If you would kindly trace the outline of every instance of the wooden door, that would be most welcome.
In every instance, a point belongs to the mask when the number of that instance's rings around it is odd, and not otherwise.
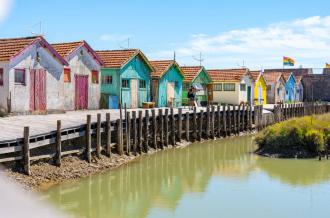
[[[174,107],[175,105],[174,106],[175,94],[175,83],[173,82],[168,82],[167,85],[167,106],[171,106]]]
[[[75,109],[78,110],[87,109],[88,107],[88,76],[86,75],[75,75]]]
[[[136,79],[132,79],[130,80],[131,84],[131,108],[138,108],[138,80]]]
[[[212,104],[213,102],[213,84],[208,84],[207,86],[208,100],[209,104]]]
[[[46,71],[43,69],[31,69],[30,72],[30,110],[33,111],[45,111],[46,109]]]

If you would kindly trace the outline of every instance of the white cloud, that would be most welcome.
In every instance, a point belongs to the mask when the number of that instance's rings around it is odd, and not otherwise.
[[[0,23],[2,23],[7,17],[8,16],[13,4],[13,0],[0,0]]]
[[[191,57],[202,52],[205,60],[204,65],[211,68],[232,67],[237,67],[237,62],[242,63],[243,59],[248,67],[254,68],[267,67],[281,67],[282,56],[289,56],[296,59],[298,65],[317,67],[322,67],[326,60],[330,61],[330,16],[325,17],[316,16],[303,19],[299,19],[291,21],[272,24],[265,27],[258,27],[234,30],[221,33],[217,35],[197,34],[192,35],[187,41],[179,46],[173,47],[172,51],[176,50],[178,61],[182,64],[196,64]],[[163,51],[152,54],[157,58],[167,58],[162,55],[170,53],[166,51]]]
[[[100,36],[100,40],[105,41],[118,42],[126,40],[131,37],[130,35],[126,35],[110,34],[104,34]]]

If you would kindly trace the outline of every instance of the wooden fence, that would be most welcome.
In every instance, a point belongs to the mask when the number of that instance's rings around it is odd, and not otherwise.
[[[204,139],[212,139],[234,135],[238,135],[240,132],[256,130],[260,130],[271,123],[278,122],[291,118],[305,115],[326,113],[330,111],[329,105],[323,104],[305,104],[276,105],[274,109],[274,113],[269,112],[273,118],[271,122],[266,122],[265,114],[262,106],[256,106],[252,108],[248,105],[232,106],[210,106],[198,112],[194,109],[193,111],[187,111],[184,115],[182,108],[179,108],[178,113],[174,114],[173,108],[169,109],[156,109],[141,111],[126,112],[124,119],[111,122],[110,113],[106,114],[106,120],[101,121],[101,114],[97,114],[97,123],[91,123],[91,115],[87,115],[85,125],[65,130],[61,129],[61,120],[57,121],[57,130],[44,136],[36,137],[31,137],[29,127],[25,127],[23,133],[23,138],[17,141],[17,145],[0,148],[0,162],[8,162],[17,161],[22,164],[24,173],[30,175],[30,165],[32,161],[52,158],[55,165],[60,166],[62,157],[66,155],[77,154],[82,154],[89,163],[92,161],[92,155],[100,157],[101,153],[109,157],[115,152],[121,155],[135,155],[143,153],[147,153],[151,149],[162,149],[170,145],[176,146],[183,141],[200,141]]]

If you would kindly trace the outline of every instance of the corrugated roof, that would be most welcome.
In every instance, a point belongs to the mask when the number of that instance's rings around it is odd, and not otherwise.
[[[127,63],[134,57],[141,52],[137,49],[128,49],[126,50],[114,50],[96,51],[96,52],[99,56],[103,62],[105,68],[121,68]]]
[[[185,78],[185,81],[193,81],[204,68],[203,66],[182,66],[184,67],[180,67],[182,71]]]
[[[241,81],[242,77],[248,73],[248,70],[244,68],[242,69],[221,69],[209,70],[207,71],[211,78],[213,82],[232,81],[237,82]]]

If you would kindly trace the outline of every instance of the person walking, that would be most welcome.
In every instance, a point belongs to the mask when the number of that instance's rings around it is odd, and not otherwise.
[[[187,98],[188,96],[188,104],[189,110],[193,110],[196,105],[195,102],[195,94],[194,89],[192,86],[188,91]]]

